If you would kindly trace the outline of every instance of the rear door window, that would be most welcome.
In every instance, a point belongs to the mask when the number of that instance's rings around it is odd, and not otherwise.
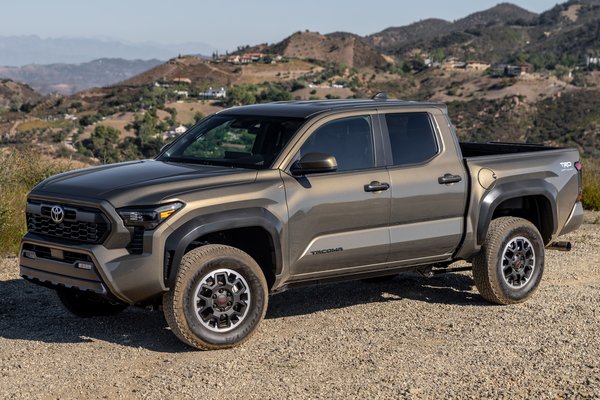
[[[416,164],[423,163],[433,158],[439,151],[436,135],[428,113],[424,112],[417,112],[413,113],[402,113],[386,114],[385,118],[389,134],[393,164],[397,166]]]

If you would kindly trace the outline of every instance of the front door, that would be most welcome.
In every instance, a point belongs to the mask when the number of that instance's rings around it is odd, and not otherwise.
[[[296,278],[310,277],[330,274],[334,271],[357,269],[362,266],[385,262],[388,256],[389,244],[389,233],[388,226],[390,210],[389,174],[384,165],[378,166],[374,149],[372,115],[363,115],[335,119],[324,123],[310,134],[295,158],[299,158],[306,154],[317,152],[335,156],[338,167],[337,172],[332,172],[295,177],[288,173],[283,174],[289,213],[289,242],[291,274]]]

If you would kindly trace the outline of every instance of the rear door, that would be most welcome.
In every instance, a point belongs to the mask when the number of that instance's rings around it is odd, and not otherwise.
[[[332,274],[361,268],[367,265],[382,263],[387,260],[389,248],[389,232],[390,198],[389,175],[375,142],[374,131],[380,136],[377,114],[363,113],[356,115],[330,117],[306,133],[299,144],[292,161],[312,152],[326,153],[335,156],[338,164],[338,171],[295,177],[288,172],[283,174],[289,213],[289,241],[291,274],[298,278]]]
[[[437,121],[447,121],[445,116],[439,109],[415,111],[389,112],[380,115],[383,131],[391,188],[390,249],[390,261],[406,261],[413,260],[434,261],[444,259],[453,253],[461,240],[466,200],[467,184],[466,172],[447,123],[438,125]]]

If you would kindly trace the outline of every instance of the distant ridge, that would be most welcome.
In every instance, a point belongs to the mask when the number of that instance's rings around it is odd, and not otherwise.
[[[34,35],[28,36],[0,36],[0,66],[20,66],[32,64],[81,63],[101,58],[144,59],[142,60],[155,59],[167,60],[180,54],[202,54],[209,55],[214,51],[214,47],[205,43],[181,43],[169,45],[149,42],[141,43],[125,43],[114,40],[104,40],[85,38],[41,38]]]
[[[0,67],[0,78],[7,78],[28,84],[42,94],[57,93],[67,95],[93,87],[110,85],[128,79],[162,63],[160,60],[130,60],[103,58],[80,64],[70,64],[28,65],[20,67]]]

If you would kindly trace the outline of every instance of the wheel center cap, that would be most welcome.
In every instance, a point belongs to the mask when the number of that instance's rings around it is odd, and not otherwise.
[[[217,297],[217,301],[219,304],[223,304],[227,302],[227,295],[223,294],[222,294]]]

